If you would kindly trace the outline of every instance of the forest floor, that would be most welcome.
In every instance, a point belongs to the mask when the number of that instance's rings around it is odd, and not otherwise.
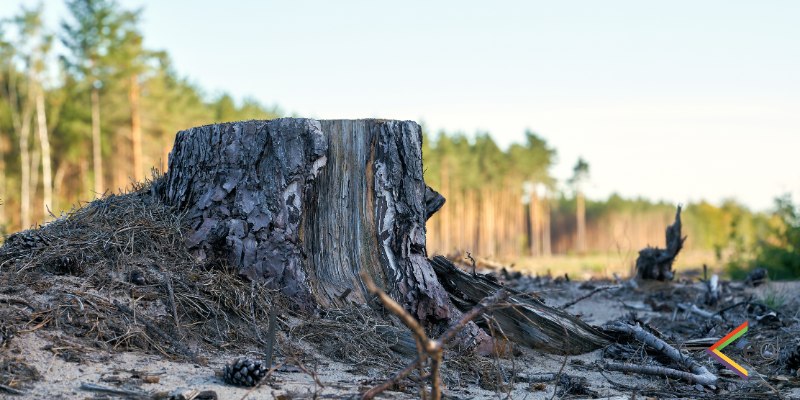
[[[224,365],[236,357],[247,355],[256,359],[261,355],[258,346],[248,352],[197,352],[207,365],[163,354],[108,348],[92,348],[79,344],[61,330],[46,324],[37,329],[37,324],[21,330],[3,345],[0,356],[6,368],[23,365],[35,369],[37,378],[25,383],[5,382],[10,386],[18,387],[21,393],[14,398],[27,399],[62,398],[96,399],[107,398],[165,398],[177,389],[184,388],[215,392],[218,399],[242,399],[250,389],[232,386],[223,382],[219,374]],[[558,373],[564,361],[564,357],[521,347],[513,359],[487,359],[492,366],[499,361],[507,379],[514,377],[515,383],[505,382],[504,389],[481,382],[480,373],[454,374],[456,381],[446,379],[448,397],[455,399],[511,398],[516,399],[551,399],[555,389],[557,398],[606,398],[629,399],[636,392],[652,393],[634,398],[725,398],[735,396],[741,398],[763,398],[775,388],[786,398],[800,398],[800,378],[787,376],[776,369],[770,374],[767,367],[760,368],[764,376],[772,378],[770,386],[758,379],[743,381],[712,360],[701,349],[691,350],[692,355],[714,373],[726,378],[716,393],[682,382],[636,374],[606,371],[599,367],[604,357],[604,350],[568,357],[562,374],[579,382],[565,394],[563,384],[556,388],[552,381],[531,382],[532,375]],[[248,399],[335,398],[354,398],[392,374],[396,369],[356,365],[332,359],[310,342],[300,340],[295,344],[307,369],[314,370],[323,387],[297,368],[285,368],[273,374],[267,384],[247,395]],[[637,320],[674,331],[686,330],[692,332],[702,330],[701,323],[679,312],[676,326],[658,325],[671,317],[669,312],[655,311],[646,302],[664,291],[678,292],[702,284],[698,283],[663,283],[641,282],[637,290],[600,292],[568,309],[590,324],[600,325],[634,313]],[[777,297],[785,317],[779,330],[786,331],[784,338],[797,338],[800,328],[796,319],[800,310],[800,282],[773,282],[754,288],[744,288],[742,295],[761,299]],[[568,283],[546,283],[551,289],[540,294],[550,306],[560,305],[587,293],[586,285],[575,281]],[[419,398],[416,385],[409,381],[392,391],[385,391],[379,398]],[[95,384],[110,388],[139,392],[146,396],[120,395],[82,390],[81,384]],[[775,331],[775,326],[762,327],[755,320],[748,335],[751,339],[769,331]],[[25,311],[27,307],[2,294],[0,306]],[[286,317],[291,326],[303,323],[293,317]],[[738,360],[732,349],[725,353]],[[711,336],[723,336],[728,332],[712,333]],[[275,364],[285,359],[278,356]]]
[[[149,196],[145,189],[130,194],[104,197],[42,227],[10,235],[0,249],[0,395],[13,394],[22,399],[76,398],[81,399],[123,398],[164,399],[183,388],[209,392],[203,398],[233,399],[356,398],[406,366],[412,360],[397,349],[403,338],[409,339],[408,329],[375,301],[305,314],[292,305],[290,299],[262,283],[248,281],[226,265],[225,259],[199,260],[182,246],[187,228],[185,218]],[[599,329],[614,342],[597,351],[566,357],[516,345],[502,347],[504,358],[479,356],[474,352],[447,350],[439,372],[448,398],[550,399],[555,398],[716,398],[759,399],[800,398],[800,348],[800,282],[765,282],[759,286],[720,279],[716,290],[696,273],[680,272],[672,282],[614,281],[605,273],[600,279],[579,281],[555,264],[549,269],[559,276],[498,267],[494,262],[479,262],[496,268],[484,272],[516,292],[516,298],[541,297],[551,309],[582,297],[603,286],[616,285],[565,309]],[[278,310],[274,363],[282,366],[253,392],[222,382],[221,369],[236,358],[265,359],[270,310]],[[719,381],[705,386],[669,377],[610,371],[610,361],[634,367],[685,369],[686,356],[708,369]],[[612,336],[601,326],[615,321],[642,328],[683,352],[678,364],[626,334]],[[745,322],[750,323],[748,333],[725,349],[725,354],[750,371],[750,379],[745,381],[703,351]],[[415,371],[378,397],[389,398],[418,398],[422,371]],[[742,344],[774,343],[761,359],[743,359]],[[450,259],[471,270],[461,259]]]

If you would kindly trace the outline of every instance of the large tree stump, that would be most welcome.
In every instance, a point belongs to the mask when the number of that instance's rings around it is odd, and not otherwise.
[[[262,281],[295,299],[298,308],[310,310],[320,305],[327,307],[341,305],[348,301],[365,302],[369,295],[358,273],[364,267],[379,286],[420,319],[443,320],[450,316],[447,297],[426,257],[425,242],[425,221],[444,201],[430,193],[426,196],[421,155],[422,137],[420,127],[412,121],[363,120],[322,120],[282,118],[273,120],[226,123],[193,128],[178,133],[164,183],[159,189],[164,200],[186,212],[193,223],[184,243],[199,259],[226,259],[228,266],[256,281]]]

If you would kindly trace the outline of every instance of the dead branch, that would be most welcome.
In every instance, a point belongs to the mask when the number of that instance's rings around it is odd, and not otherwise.
[[[409,364],[402,370],[397,372],[388,380],[381,384],[374,387],[362,395],[361,400],[370,400],[407,376],[416,368],[421,365],[424,356],[432,359],[430,376],[432,388],[431,395],[432,400],[439,400],[441,395],[438,372],[445,343],[449,343],[462,328],[470,321],[477,316],[509,299],[509,293],[504,290],[500,290],[490,297],[485,298],[474,308],[461,316],[461,318],[436,340],[429,339],[420,325],[396,302],[378,288],[374,284],[364,270],[361,274],[362,281],[366,284],[369,291],[377,296],[388,310],[396,315],[411,329],[418,340],[423,354]]]
[[[585,299],[590,297],[595,294],[601,291],[612,289],[621,288],[623,285],[613,285],[609,286],[602,286],[597,288],[593,290],[589,293],[574,300],[560,307],[561,311]]]
[[[176,325],[176,329],[179,336],[182,336],[182,332],[178,316],[176,303],[174,293],[171,282],[168,270],[162,265],[158,265],[164,273],[164,277],[167,287],[170,300],[170,303],[173,316]]]
[[[694,304],[690,304],[678,303],[677,306],[679,308],[686,311],[687,310],[691,312],[699,315],[705,318],[712,318],[720,322],[725,322],[725,320],[719,315],[715,313],[711,313],[700,309]]]
[[[81,384],[80,389],[88,391],[99,392],[123,396],[129,397],[140,398],[147,398],[152,397],[148,394],[140,391],[120,389],[103,386],[91,383],[85,382]]]
[[[662,376],[666,375],[677,379],[681,379],[706,386],[714,386],[718,380],[717,376],[711,373],[704,367],[684,356],[676,349],[657,337],[641,328],[638,324],[634,326],[618,322],[605,327],[605,329],[631,335],[641,342],[646,343],[684,367],[691,370],[692,373],[684,372],[662,367],[631,365],[611,362],[604,365],[608,369],[614,371],[634,372],[644,374]]]
[[[460,269],[444,257],[438,256],[429,260],[454,306],[463,312],[467,312],[475,306],[483,299],[489,297],[502,289],[510,293],[508,302],[513,306],[498,310],[493,315],[503,328],[508,339],[526,346],[557,354],[582,354],[595,350],[611,343],[611,337],[565,311],[547,306],[539,299],[505,287],[495,280],[480,274],[472,275]],[[568,347],[564,334],[564,326],[569,334],[570,342]]]
[[[431,371],[431,396],[432,400],[440,400],[440,390],[438,378],[438,367],[441,362],[442,351],[443,351],[441,342],[436,340],[430,340],[418,322],[399,304],[376,286],[366,272],[362,270],[360,274],[363,281],[371,293],[375,294],[388,310],[399,318],[405,325],[411,329],[414,334],[418,344],[418,348],[420,355],[418,359],[423,361],[424,357],[432,358]],[[423,384],[421,391],[421,398],[426,399],[426,391]],[[369,391],[361,399],[371,399],[376,393],[368,397]],[[424,376],[422,369],[422,363],[419,363],[421,376]]]

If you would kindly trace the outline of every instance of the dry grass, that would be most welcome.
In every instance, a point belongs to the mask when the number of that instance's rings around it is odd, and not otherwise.
[[[275,291],[245,280],[227,268],[225,260],[202,262],[188,252],[183,244],[184,236],[188,229],[186,215],[162,203],[150,190],[152,181],[133,187],[132,192],[109,195],[73,210],[69,214],[38,228],[10,235],[0,250],[0,291],[12,301],[24,299],[30,306],[29,312],[11,316],[24,329],[59,329],[79,339],[82,345],[103,348],[140,350],[151,353],[175,354],[175,350],[158,335],[118,309],[115,302],[125,305],[158,329],[178,341],[186,341],[197,350],[229,350],[259,342],[259,330],[266,330],[269,309],[275,306],[287,308],[289,302]],[[174,290],[175,306],[181,327],[176,326],[168,293],[168,280]]]
[[[380,311],[363,305],[323,311],[318,315],[300,315],[291,310],[289,300],[276,291],[247,280],[228,268],[225,259],[219,258],[211,262],[200,261],[184,247],[184,235],[191,229],[185,214],[166,205],[153,195],[152,182],[145,182],[126,193],[112,194],[74,209],[70,213],[40,227],[10,235],[0,250],[0,319],[8,326],[23,333],[37,331],[58,346],[57,356],[67,361],[82,362],[93,353],[89,350],[133,351],[166,356],[193,358],[173,343],[178,343],[197,354],[260,352],[265,346],[260,332],[267,332],[269,310],[274,306],[284,310],[277,326],[285,339],[276,344],[281,355],[295,354],[301,341],[311,343],[332,360],[354,365],[358,369],[376,369],[382,373],[390,373],[408,362],[408,358],[392,350],[406,330],[398,322],[383,317]],[[486,388],[496,388],[502,381],[496,362],[473,354],[464,355],[447,350],[441,371],[443,380],[449,384],[476,382]],[[13,375],[25,372],[29,380],[39,376],[22,370],[23,364],[5,363]],[[180,328],[174,320],[168,287],[172,286]],[[117,303],[133,311],[136,316],[121,312]],[[145,326],[149,324],[171,340]]]

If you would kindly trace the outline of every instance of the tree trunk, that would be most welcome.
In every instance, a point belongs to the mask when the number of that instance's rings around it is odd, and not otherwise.
[[[283,118],[266,121],[253,121],[218,124],[178,132],[165,180],[153,189],[159,191],[166,202],[187,211],[193,222],[184,244],[201,259],[226,258],[229,266],[252,279],[262,281],[294,298],[299,309],[343,306],[348,301],[363,303],[372,298],[358,275],[365,268],[374,282],[419,319],[444,320],[451,316],[447,296],[426,257],[425,245],[426,195],[421,156],[422,135],[418,124],[408,121],[364,120],[316,120]]]
[[[24,230],[29,228],[31,223],[31,210],[30,206],[31,202],[30,187],[31,172],[30,167],[31,163],[29,151],[30,123],[30,116],[24,115],[22,123],[19,137],[21,172],[21,189],[20,208],[21,224],[20,229]]]
[[[36,139],[39,135],[39,129],[38,124],[34,126],[34,134],[31,139],[32,150],[30,154],[30,176],[29,185],[30,207],[33,224],[35,225],[37,220],[34,207],[37,196],[37,192],[39,181],[40,153],[40,148],[37,146]]]
[[[99,94],[97,89],[93,87],[91,95],[92,125],[93,162],[94,176],[94,191],[97,197],[106,191],[104,189],[103,178],[102,158],[101,145],[100,116]]]
[[[530,195],[528,215],[529,215],[529,222],[530,232],[529,241],[530,253],[532,257],[540,257],[540,206],[537,193],[534,189]]]
[[[133,180],[137,181],[141,181],[143,177],[142,145],[141,132],[141,122],[139,110],[139,83],[137,74],[131,74],[131,83],[129,96],[131,112],[131,132],[133,159]]]
[[[43,90],[40,86],[37,92],[36,104],[37,110],[38,129],[41,148],[42,164],[43,194],[43,219],[46,221],[50,220],[50,213],[53,207],[52,176],[50,146],[49,142]]]
[[[5,202],[7,201],[6,192],[6,177],[5,154],[4,155],[5,147],[5,137],[2,131],[0,131],[0,234],[6,234],[6,215]]]
[[[551,255],[551,236],[550,213],[550,200],[546,193],[541,203],[542,205],[542,252],[543,256],[548,257]]]
[[[586,250],[586,244],[585,240],[586,234],[585,209],[585,203],[583,194],[578,190],[577,195],[577,253],[581,255],[585,254]]]

